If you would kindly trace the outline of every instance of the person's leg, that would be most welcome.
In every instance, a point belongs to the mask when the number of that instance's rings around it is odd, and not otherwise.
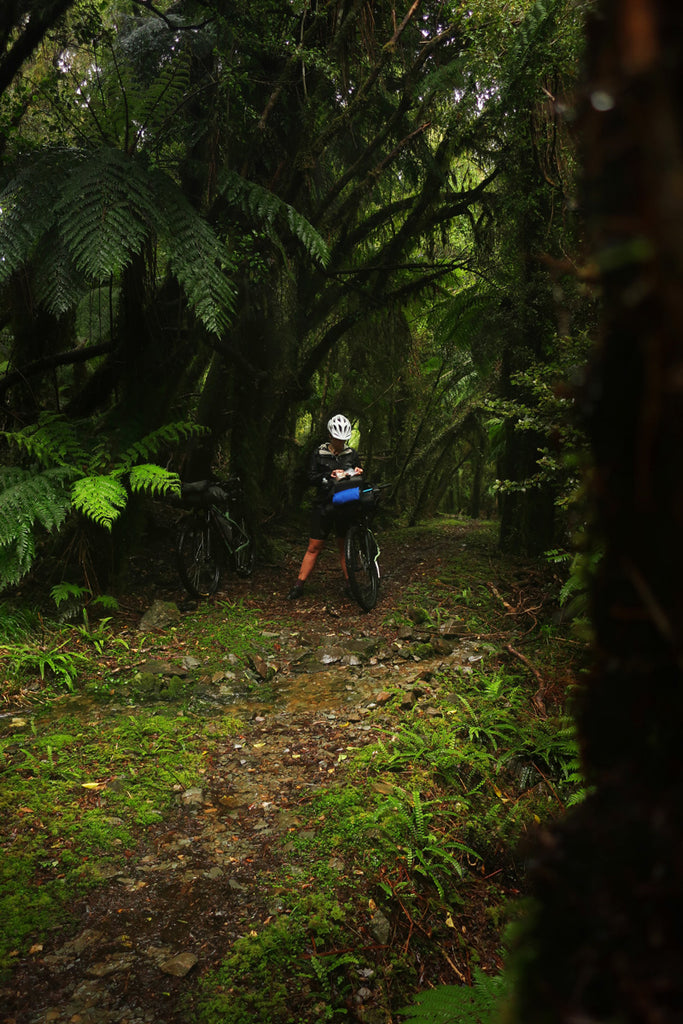
[[[345,579],[348,581],[348,574],[345,556],[345,536],[337,536],[336,539],[339,555],[341,568]]]
[[[328,529],[323,511],[316,507],[312,512],[311,521],[311,534],[306,552],[302,561],[296,582],[288,594],[289,599],[295,599],[301,596],[304,590],[304,584],[313,570],[318,556],[324,545],[324,539]]]
[[[303,558],[299,572],[298,577],[299,582],[304,583],[314,569],[318,556],[324,545],[323,540],[310,537],[307,550]]]

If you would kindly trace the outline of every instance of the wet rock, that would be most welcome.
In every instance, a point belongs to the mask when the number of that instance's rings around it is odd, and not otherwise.
[[[86,980],[79,985],[75,990],[73,994],[72,999],[75,1003],[85,1007],[89,1007],[99,1003],[109,1004],[111,1000],[107,991],[95,980]],[[92,1019],[89,1015],[88,1020]],[[69,1019],[73,1020],[73,1016]]]
[[[411,689],[404,692],[401,697],[400,707],[403,709],[411,709],[415,705],[418,696],[414,689]]]
[[[377,652],[379,644],[376,638],[372,637],[358,637],[349,640],[344,646],[346,650],[363,658],[369,658]]]
[[[187,669],[173,664],[167,661],[157,660],[151,660],[140,666],[139,671],[141,675],[186,676],[187,674]]]
[[[165,629],[181,621],[181,614],[176,604],[172,602],[156,600],[152,605],[144,614],[139,622],[138,629],[142,631],[159,630]]]
[[[248,661],[251,668],[262,680],[269,680],[274,674],[274,670],[263,658],[256,654],[249,655]]]
[[[103,937],[103,932],[93,929],[87,929],[68,942],[53,954],[44,958],[45,962],[50,966],[59,961],[80,956],[84,951],[99,943]]]
[[[201,662],[197,658],[190,656],[186,656],[181,659],[181,663],[183,667],[188,671],[193,671],[201,666]]]
[[[135,961],[135,956],[131,953],[121,953],[111,955],[104,960],[97,963],[88,968],[87,974],[93,977],[100,978],[106,977],[112,974],[129,969]]]
[[[319,661],[324,665],[335,664],[341,662],[344,656],[344,649],[338,646],[330,646],[321,650],[319,656]]]
[[[185,952],[177,955],[163,962],[159,965],[161,970],[165,973],[177,977],[185,977],[189,972],[197,963],[198,959],[194,954]]]
[[[454,646],[452,642],[440,635],[438,636],[434,636],[431,640],[431,648],[433,652],[439,655],[449,655],[453,652]]]
[[[204,802],[204,795],[202,789],[195,787],[191,787],[182,793],[181,800],[184,805],[189,807],[202,805]]]
[[[387,945],[390,939],[392,930],[390,922],[382,912],[378,909],[374,914],[370,922],[370,931],[374,939],[381,945]]]

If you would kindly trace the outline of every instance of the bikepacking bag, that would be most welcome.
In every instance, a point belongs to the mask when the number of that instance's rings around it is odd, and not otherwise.
[[[360,496],[360,488],[357,486],[352,486],[336,492],[332,498],[332,504],[336,506],[359,500]]]

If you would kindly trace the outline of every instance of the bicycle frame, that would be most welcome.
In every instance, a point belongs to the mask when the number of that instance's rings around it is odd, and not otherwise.
[[[242,493],[239,479],[233,478],[226,486],[200,481],[183,485],[181,504],[191,512],[182,525],[177,545],[178,570],[184,586],[193,596],[206,597],[214,593],[218,587],[223,569],[230,563],[239,577],[251,575],[254,561],[253,539],[242,509]]]

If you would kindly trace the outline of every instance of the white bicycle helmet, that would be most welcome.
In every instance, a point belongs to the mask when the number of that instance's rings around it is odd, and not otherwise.
[[[343,415],[337,414],[330,419],[327,424],[327,428],[331,436],[336,439],[346,441],[350,438],[352,430],[350,421]]]

